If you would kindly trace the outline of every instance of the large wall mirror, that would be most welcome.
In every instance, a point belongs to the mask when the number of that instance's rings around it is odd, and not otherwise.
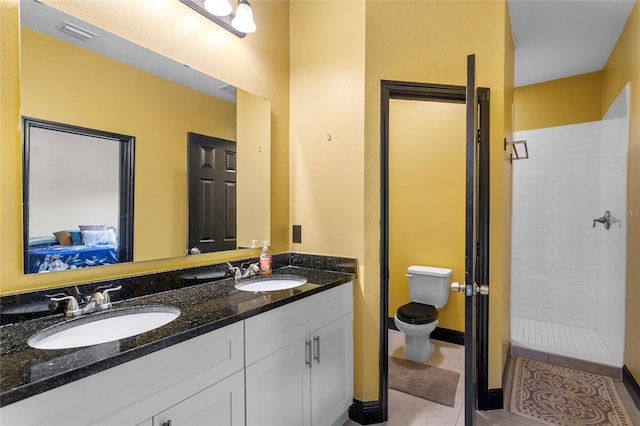
[[[60,231],[78,232],[80,225],[106,225],[107,229],[113,228],[119,240],[127,242],[129,253],[117,261],[145,261],[185,256],[188,252],[188,134],[194,133],[235,142],[237,150],[236,235],[236,243],[232,250],[251,247],[253,241],[270,240],[270,159],[271,109],[268,101],[174,61],[34,0],[20,0],[21,36],[21,114],[23,118],[23,138],[28,135],[25,123],[56,123],[55,136],[65,136],[64,129],[83,129],[100,134],[125,135],[135,141],[135,154],[131,150],[131,181],[124,180],[122,171],[128,169],[118,148],[110,152],[101,150],[104,146],[83,138],[72,141],[82,145],[82,153],[65,162],[55,161],[56,157],[65,156],[61,148],[53,148],[52,139],[46,133],[37,144],[52,142],[47,148],[51,153],[34,159],[33,142],[24,142],[24,201],[25,205],[24,226],[25,273],[39,272],[28,268],[27,253],[31,244],[48,240],[54,245],[60,245]],[[117,177],[112,189],[120,195],[95,198],[98,191],[90,192],[90,180],[81,170],[98,169],[106,176]],[[41,181],[51,174],[69,176],[69,182],[53,194],[31,188],[35,179]],[[122,215],[121,201],[131,195],[133,216],[127,228],[119,217],[100,217],[101,212],[110,211],[112,215]],[[74,138],[79,135],[71,131],[65,134]],[[36,125],[38,134],[45,130]],[[70,203],[70,193],[77,202]],[[64,220],[53,219],[64,215]]]

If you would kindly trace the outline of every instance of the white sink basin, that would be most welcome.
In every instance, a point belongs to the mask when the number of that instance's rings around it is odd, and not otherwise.
[[[143,333],[155,329],[172,321],[180,315],[180,311],[176,308],[165,306],[147,306],[141,307],[123,308],[92,314],[51,326],[32,336],[28,341],[29,346],[39,349],[63,349],[89,346],[121,339]]]
[[[306,283],[307,279],[303,277],[282,275],[276,275],[278,276],[261,277],[239,281],[235,286],[238,290],[257,292],[282,290],[294,288]]]

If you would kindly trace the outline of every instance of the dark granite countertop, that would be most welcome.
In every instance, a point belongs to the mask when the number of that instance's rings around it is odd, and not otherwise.
[[[63,314],[56,314],[0,326],[0,406],[4,406],[115,366],[233,323],[353,280],[355,274],[296,266],[286,265],[274,270],[274,275],[286,274],[307,277],[307,283],[293,289],[254,293],[239,290],[234,287],[234,280],[229,278],[201,283],[113,302],[113,308],[155,305],[173,306],[181,310],[179,317],[170,323],[151,331],[116,341],[81,348],[58,350],[44,350],[31,348],[27,343],[28,337],[48,327],[64,321]]]

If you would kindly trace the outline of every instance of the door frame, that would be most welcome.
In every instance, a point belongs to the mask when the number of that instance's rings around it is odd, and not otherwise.
[[[380,294],[379,399],[379,406],[381,417],[378,421],[386,421],[388,417],[388,320],[389,242],[389,100],[396,99],[458,103],[466,103],[466,87],[462,86],[387,80],[381,80],[380,155],[380,176],[381,180],[380,201]],[[488,283],[489,273],[489,157],[490,149],[489,126],[490,88],[479,87],[477,93],[480,112],[479,116],[480,168],[479,172],[478,251],[478,282]],[[488,295],[478,298],[477,314],[478,368],[477,380],[478,409],[489,409],[502,408],[502,390],[490,392],[488,388],[488,339],[489,335],[488,318]]]
[[[100,139],[104,139],[108,143],[119,143],[119,168],[118,173],[119,179],[118,230],[118,263],[133,262],[134,228],[135,154],[135,137],[128,135],[84,127],[26,116],[21,116],[22,134],[22,158],[23,166],[22,175],[23,189],[22,193],[23,239],[23,272],[28,275],[29,247],[30,182],[31,164],[30,158],[31,136],[31,130],[36,128]]]

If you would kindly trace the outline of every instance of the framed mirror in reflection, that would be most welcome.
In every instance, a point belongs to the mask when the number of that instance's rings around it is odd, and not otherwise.
[[[134,137],[24,117],[22,122],[23,134],[23,166],[24,264],[24,273],[43,273],[129,262],[133,260],[133,217]]]
[[[119,191],[130,192],[132,199],[132,216],[122,212],[119,203],[99,208],[130,217],[130,227],[122,226],[120,218],[89,218],[83,210],[89,203],[74,205],[72,222],[44,227],[32,222],[35,217],[47,217],[47,213],[68,205],[63,196],[43,198],[29,187],[31,177],[41,173],[38,165],[30,161],[30,152],[25,150],[25,169],[30,171],[24,178],[25,208],[30,214],[24,216],[25,272],[31,272],[27,253],[37,237],[45,236],[59,244],[54,232],[63,231],[78,232],[80,225],[102,225],[116,232],[119,254],[124,241],[129,248],[127,254],[118,257],[118,262],[153,260],[184,256],[187,252],[188,202],[187,161],[188,133],[196,133],[235,142],[237,146],[236,243],[232,250],[251,246],[251,240],[269,240],[270,220],[270,102],[164,57],[43,4],[30,0],[21,0],[21,113],[23,117],[36,117],[38,121],[103,132],[114,135],[135,136],[135,161],[131,163],[135,181],[125,190],[119,181]],[[88,148],[84,160],[87,164],[104,155]],[[109,173],[120,176],[124,166],[120,158],[118,164],[111,164]],[[68,33],[77,34],[83,32],[84,41]]]

